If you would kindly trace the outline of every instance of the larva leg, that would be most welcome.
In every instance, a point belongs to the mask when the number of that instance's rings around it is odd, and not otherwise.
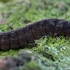
[[[17,31],[11,31],[10,34],[10,48],[14,49],[18,49],[19,47],[18,38]]]
[[[0,34],[0,46],[1,50],[9,50],[10,48],[9,41],[10,43],[9,38],[9,33],[4,33]]]

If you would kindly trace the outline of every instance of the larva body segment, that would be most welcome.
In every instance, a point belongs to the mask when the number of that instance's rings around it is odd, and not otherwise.
[[[25,28],[21,28],[17,30],[18,34],[16,35],[18,35],[18,39],[20,48],[24,48],[24,46],[26,46],[28,44],[25,33]]]
[[[15,29],[15,31],[11,31],[10,34],[10,48],[13,49],[18,49],[19,47],[19,45],[17,32]]]
[[[25,31],[26,38],[29,44],[30,43],[34,42],[34,37],[32,31],[32,25],[28,25],[30,26],[26,26]]]
[[[3,33],[1,34],[0,35],[0,49],[3,50],[9,50],[10,48],[10,42],[9,37],[9,33]]]
[[[59,21],[58,19],[53,20],[55,19],[48,19],[46,23],[46,30],[48,33],[49,34],[53,35],[54,34],[56,30],[55,29],[56,26]]]
[[[57,34],[58,35],[66,35],[70,33],[68,32],[67,34],[68,28],[69,27],[70,27],[69,24],[70,26],[70,23],[68,21],[64,20],[62,20],[62,19],[58,21],[55,27],[55,31]]]
[[[64,21],[63,29],[64,33],[66,36],[70,36],[70,22],[66,21]]]
[[[41,30],[40,32],[39,25],[40,23],[37,22],[33,24],[32,27],[32,33],[35,39],[38,39],[42,37]]]
[[[45,20],[39,21],[39,28],[42,35],[42,36],[47,35],[46,24],[46,18]]]
[[[56,28],[55,28],[57,32],[58,35],[63,35],[64,34],[63,25],[62,21],[61,20],[56,24]]]

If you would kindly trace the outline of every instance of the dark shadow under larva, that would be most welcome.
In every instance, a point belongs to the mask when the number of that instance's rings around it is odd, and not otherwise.
[[[66,21],[68,20],[58,19],[45,19],[38,21],[34,22],[34,23],[22,28],[12,31],[5,33],[1,33],[0,36],[0,50],[5,50],[14,49],[25,48],[23,47],[29,44],[29,43],[33,43],[34,41],[35,40],[41,38],[42,36],[49,35],[55,35],[55,34],[59,35],[63,35],[70,36],[70,22]]]

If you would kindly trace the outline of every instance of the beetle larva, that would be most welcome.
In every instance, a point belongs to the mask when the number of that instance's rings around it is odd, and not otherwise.
[[[0,49],[3,50],[9,50],[10,48],[13,49],[24,48],[24,46],[28,45],[30,43],[35,42],[33,41],[42,37],[42,36],[49,35],[54,35],[56,33],[58,35],[63,35],[70,36],[70,22],[66,21],[68,20],[58,19],[45,19],[40,21],[34,22],[34,23],[22,28],[12,31],[5,33],[1,33],[0,36]]]

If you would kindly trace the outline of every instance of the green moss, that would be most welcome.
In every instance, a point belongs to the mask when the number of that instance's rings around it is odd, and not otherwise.
[[[21,70],[42,70],[38,63],[36,61],[32,61],[28,63],[27,63],[23,66],[24,67],[19,69]]]

